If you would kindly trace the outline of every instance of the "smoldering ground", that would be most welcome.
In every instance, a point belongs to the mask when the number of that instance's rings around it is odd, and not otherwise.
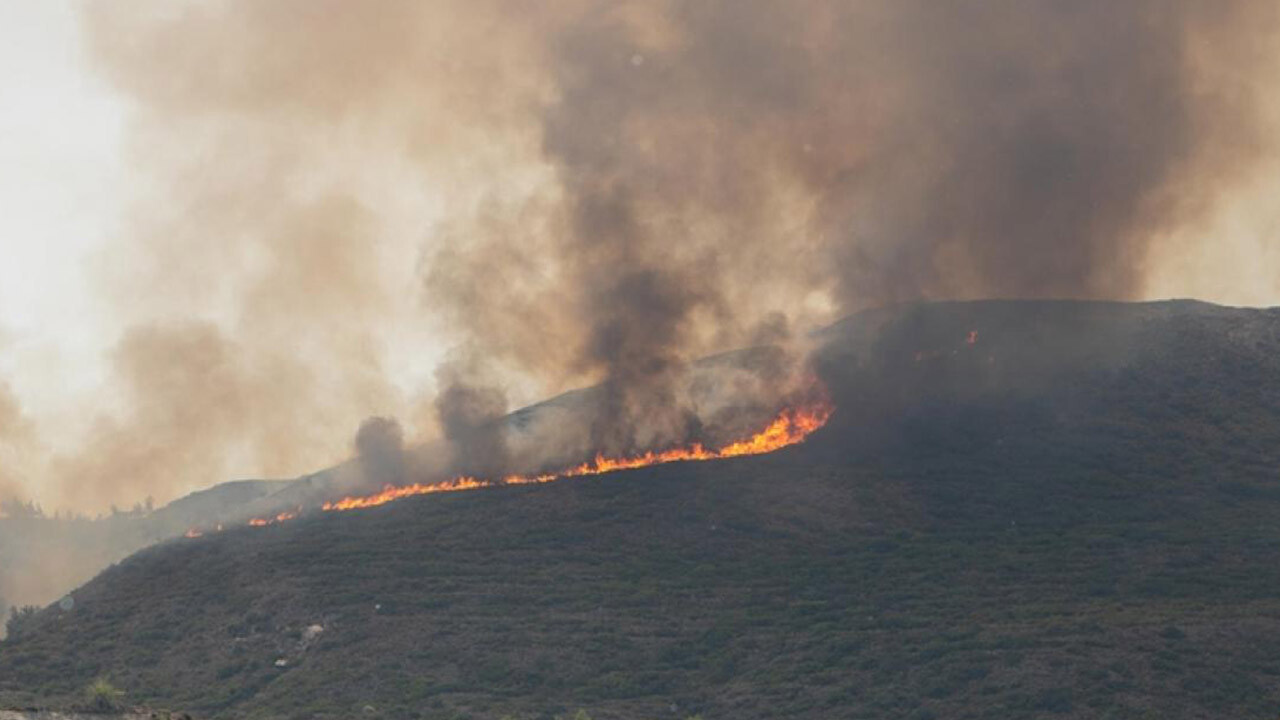
[[[468,456],[485,447],[504,464],[537,463],[533,448],[626,450],[695,435],[733,416],[733,401],[690,388],[751,386],[760,408],[796,389],[804,368],[806,330],[855,309],[903,300],[986,297],[1142,298],[1148,272],[1184,247],[1167,239],[1197,225],[1274,147],[1274,130],[1257,110],[1271,94],[1278,8],[1267,2],[989,0],[969,3],[881,0],[564,2],[221,0],[180,5],[157,1],[84,6],[87,49],[101,76],[130,101],[131,206],[97,265],[102,302],[127,328],[110,360],[109,398],[86,398],[89,431],[43,461],[25,486],[53,502],[96,508],[150,494],[162,501],[245,468],[268,475],[294,475],[352,454],[351,431],[364,416],[400,415],[449,438]],[[602,382],[594,421],[539,427],[526,447],[497,446],[478,429],[499,412],[567,389]],[[765,378],[690,379],[695,358],[767,338],[791,349]],[[424,394],[391,380],[391,348],[406,337],[424,339],[400,364],[435,364],[455,346],[484,359],[485,373],[447,371]]]

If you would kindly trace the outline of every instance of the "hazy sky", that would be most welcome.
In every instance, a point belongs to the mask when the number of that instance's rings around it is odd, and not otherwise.
[[[155,263],[139,256],[147,240],[137,240],[156,179],[129,159],[149,154],[156,134],[128,127],[134,107],[93,64],[83,16],[87,5],[75,0],[0,0],[0,416],[16,402],[24,437],[3,437],[14,428],[0,425],[0,496],[16,483],[24,493],[54,506],[103,507],[105,498],[77,504],[71,490],[46,476],[59,461],[75,471],[99,436],[139,431],[130,413],[142,407],[135,388],[121,387],[121,341],[131,327],[206,322],[227,329],[263,313],[247,306],[254,294],[244,278],[265,261],[250,240],[244,257],[221,255],[212,231],[203,243],[210,256],[178,255]],[[377,211],[378,237],[368,245],[369,276],[401,300],[378,308],[383,324],[361,339],[366,365],[377,368],[379,388],[360,387],[368,402],[355,401],[359,411],[335,401],[311,421],[310,455],[263,463],[264,450],[248,450],[226,437],[217,462],[178,456],[162,472],[174,472],[173,463],[210,466],[214,471],[195,481],[176,481],[176,493],[229,476],[289,475],[324,466],[349,453],[349,438],[366,412],[395,413],[412,429],[416,402],[429,389],[441,351],[417,316],[415,288],[423,228],[437,216],[431,193],[398,172],[396,159],[389,156],[370,164],[340,148],[316,150],[311,168],[344,176],[349,186],[359,185]],[[299,351],[297,337],[278,334],[280,352]],[[179,284],[204,275],[208,285],[174,290],[165,277]],[[285,387],[300,373],[286,371],[272,382]],[[176,218],[177,227],[199,228],[201,219]],[[351,334],[333,330],[332,342],[350,344]],[[325,284],[323,263],[318,263],[316,286]],[[291,426],[273,431],[278,437],[301,431]],[[272,431],[245,427],[246,434],[269,435]],[[190,440],[171,438],[152,441],[180,445]],[[324,358],[317,360],[317,385],[323,376]],[[304,416],[323,399],[297,409]],[[150,450],[133,463],[150,463]],[[244,414],[266,414],[247,407]]]
[[[0,0],[0,89],[0,245],[3,249],[0,273],[0,375],[12,382],[27,404],[54,413],[73,401],[76,392],[94,383],[98,375],[98,355],[114,333],[110,318],[98,313],[85,265],[93,250],[105,246],[116,223],[121,175],[119,151],[126,108],[85,65],[75,4],[67,0],[42,1]]]
[[[11,384],[30,414],[48,417],[65,414],[64,422],[84,414],[83,397],[104,380],[104,358],[131,318],[121,318],[105,302],[101,268],[125,242],[112,242],[130,230],[121,226],[130,198],[129,182],[142,183],[126,164],[128,103],[90,64],[82,35],[79,0],[0,0],[0,285],[0,379]],[[404,251],[386,259],[388,276],[411,282],[421,225],[435,215],[430,199],[387,179],[375,183],[389,223],[411,239],[396,247]],[[388,350],[390,364],[406,388],[429,379],[435,350],[422,362],[420,338],[397,336],[407,345]],[[396,178],[394,166],[371,173]],[[218,315],[211,302],[204,314]]]
[[[534,31],[503,21],[502,7],[477,4],[467,25],[445,1],[410,12],[394,4],[378,6],[394,23],[367,22],[358,5],[341,5],[294,24],[287,6],[226,3],[227,13],[152,22],[148,15],[172,15],[173,3],[121,3],[136,15],[114,27],[110,4],[55,0],[0,0],[0,422],[6,394],[20,410],[24,452],[75,455],[62,472],[87,472],[91,436],[115,447],[139,426],[154,434],[174,408],[147,394],[146,378],[163,358],[253,355],[224,387],[258,399],[282,377],[298,382],[279,397],[230,404],[221,422],[236,426],[237,414],[266,418],[244,436],[207,437],[206,455],[166,457],[170,470],[226,456],[205,475],[171,485],[174,494],[225,475],[299,473],[343,456],[364,413],[396,413],[412,431],[435,382],[434,369],[450,348],[436,338],[421,288],[425,260],[443,240],[465,246],[477,224],[440,225],[445,212],[504,203],[536,217],[539,204],[562,200],[548,170],[547,147],[560,142],[554,162],[596,180],[572,165],[575,132],[554,138],[558,122],[576,130],[576,117],[547,111],[545,86],[567,82]],[[1280,165],[1273,140],[1280,136],[1279,65],[1271,45],[1246,61],[1259,72],[1241,81],[1232,64],[1220,72],[1258,99],[1259,127],[1265,129],[1247,173],[1200,218],[1150,242],[1161,251],[1139,262],[1145,298],[1190,297],[1237,305],[1280,305]],[[599,93],[661,65],[626,51],[617,76],[588,89]],[[18,481],[31,494],[60,503],[69,491],[36,478],[49,468],[39,461]],[[520,239],[497,247],[517,270],[495,281],[523,282],[536,257],[517,257]],[[308,398],[295,417],[275,423],[267,412],[295,398]],[[399,38],[395,13],[412,16],[426,37]],[[331,382],[351,385],[350,396],[320,403],[314,397]],[[102,471],[152,464],[155,448],[147,448]],[[625,21],[643,25],[656,3],[631,3]],[[457,58],[495,31],[503,33],[480,58]],[[259,439],[311,432],[286,452]],[[569,51],[610,53],[571,32]],[[206,383],[205,375],[175,379],[178,396]],[[543,388],[533,385],[511,391],[512,403],[529,402]],[[631,100],[609,96],[604,103],[571,109],[597,112]],[[154,186],[192,178],[189,194]],[[663,47],[663,33],[622,38]],[[441,182],[441,178],[481,178],[473,187]],[[155,428],[128,414],[155,411]],[[309,265],[315,247],[337,254]],[[685,99],[703,97],[698,75]],[[189,439],[166,435],[155,442],[183,445]],[[325,60],[330,47],[353,55]],[[218,381],[225,367],[200,369]],[[306,322],[291,328],[291,306]],[[648,161],[650,149],[637,147],[635,158]],[[93,8],[95,36],[83,22]],[[1213,84],[1213,66],[1196,75]],[[330,337],[342,352],[325,355]],[[165,233],[191,233],[170,244]]]

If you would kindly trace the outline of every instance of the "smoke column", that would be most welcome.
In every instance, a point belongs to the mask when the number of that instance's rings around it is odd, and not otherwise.
[[[883,303],[932,298],[1009,297],[1136,298],[1142,294],[1145,267],[1171,232],[1198,219],[1244,169],[1260,138],[1248,79],[1256,75],[1234,48],[1263,46],[1275,28],[1275,11],[1259,3],[1107,2],[778,2],[736,1],[565,5],[533,25],[531,75],[550,88],[534,119],[539,161],[550,165],[549,188],[525,203],[484,206],[466,236],[471,247],[440,249],[428,264],[427,290],[434,303],[457,306],[454,329],[525,370],[552,377],[574,368],[611,381],[596,446],[616,451],[690,433],[697,420],[679,391],[688,361],[702,352],[745,342],[780,307],[801,321]],[[530,326],[572,352],[545,355],[539,342],[509,344]],[[525,274],[509,290],[497,277]]]

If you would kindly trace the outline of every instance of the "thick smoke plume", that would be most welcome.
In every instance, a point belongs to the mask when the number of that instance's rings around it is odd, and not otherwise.
[[[405,455],[402,429],[397,421],[391,418],[374,417],[366,420],[361,424],[355,438],[355,448],[361,471],[368,480],[379,485],[402,485],[406,480],[408,463]]]
[[[471,247],[439,249],[428,264],[428,293],[471,341],[540,376],[561,376],[570,368],[609,380],[595,446],[615,450],[691,436],[700,418],[681,391],[689,360],[700,353],[746,341],[778,307],[809,321],[825,312],[921,298],[1006,297],[1136,297],[1142,293],[1145,266],[1165,236],[1198,218],[1241,171],[1259,139],[1242,47],[1260,47],[1275,29],[1275,11],[1258,3],[1140,2],[733,2],[588,3],[542,12],[530,26],[528,65],[509,69],[506,87],[547,86],[530,122],[551,187],[520,203],[484,205],[472,225],[450,231]],[[512,345],[532,327],[545,339]]]
[[[440,389],[434,403],[440,427],[452,450],[451,465],[454,473],[495,479],[513,470],[509,465],[506,438],[499,420],[508,412],[507,399],[499,380],[485,372],[487,366],[483,358],[461,351],[454,354],[436,369],[436,379]]]
[[[705,391],[754,384],[753,406],[799,391],[805,331],[854,308],[913,299],[986,297],[1141,297],[1148,268],[1173,251],[1165,238],[1195,227],[1273,145],[1257,111],[1274,76],[1276,4],[1246,0],[1014,1],[940,3],[923,0],[649,0],[638,2],[219,0],[179,5],[157,1],[84,5],[89,53],[104,77],[132,102],[130,213],[98,265],[103,304],[126,328],[110,362],[111,397],[91,405],[85,441],[45,462],[44,496],[91,509],[151,494],[161,501],[236,473],[293,475],[345,457],[360,417],[397,415],[437,426],[465,462],[537,462],[485,427],[507,408],[582,384],[603,383],[585,447],[621,451],[705,434],[733,402]],[[763,341],[786,347],[766,378],[690,378],[696,357]],[[405,385],[404,372],[430,386],[431,371],[456,345],[485,360],[485,378],[445,366],[432,389]],[[539,442],[579,447],[541,427]]]

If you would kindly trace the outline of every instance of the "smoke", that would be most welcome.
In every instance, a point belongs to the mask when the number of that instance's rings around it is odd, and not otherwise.
[[[746,341],[781,307],[809,327],[827,311],[930,298],[1011,297],[1136,298],[1169,233],[1199,219],[1242,172],[1261,141],[1248,79],[1256,75],[1238,47],[1263,45],[1276,29],[1275,10],[1256,3],[1107,2],[779,2],[739,1],[556,5],[529,61],[555,90],[535,120],[555,190],[546,217],[530,224],[531,204],[484,212],[468,253],[451,246],[436,256],[427,277],[427,293],[439,305],[466,303],[455,327],[476,345],[506,355],[534,375],[556,377],[571,369],[608,380],[595,446],[616,451],[692,436],[702,419],[683,391],[688,362],[701,353]],[[528,355],[507,342],[531,326],[573,352]],[[526,273],[513,292],[493,278],[511,275],[513,267]]]
[[[64,499],[74,499],[76,508],[100,509],[112,503],[127,504],[149,495],[167,501],[177,492],[195,490],[230,478],[231,468],[246,464],[272,475],[310,466],[315,460],[342,457],[349,426],[330,436],[322,425],[334,413],[349,423],[346,413],[359,406],[358,400],[344,398],[344,393],[379,392],[378,381],[361,378],[359,373],[342,374],[351,387],[333,387],[323,380],[324,356],[295,357],[295,348],[273,346],[231,336],[212,323],[195,321],[174,324],[142,325],[129,330],[113,352],[111,370],[122,411],[101,414],[74,452],[53,457],[52,471]]]
[[[508,438],[485,429],[509,406],[599,381],[590,447],[620,452],[713,433],[734,403],[705,389],[755,387],[750,404],[762,408],[802,388],[805,331],[854,309],[903,300],[984,297],[1142,297],[1150,272],[1187,246],[1167,239],[1201,224],[1258,159],[1274,151],[1257,109],[1268,90],[1257,69],[1275,60],[1276,9],[1270,3],[1194,0],[929,2],[922,0],[740,0],[522,3],[442,0],[432,3],[216,0],[179,6],[158,1],[84,6],[89,53],[102,75],[132,103],[130,211],[97,265],[102,304],[126,328],[110,360],[110,397],[93,403],[87,438],[54,458],[45,494],[52,501],[92,508],[149,494],[162,501],[237,473],[293,475],[342,458],[359,417],[434,417],[459,462],[492,472],[515,461]],[[692,377],[697,357],[763,340],[788,345],[766,379]],[[484,378],[449,361],[451,346],[484,360]]]
[[[434,402],[439,424],[451,448],[454,474],[463,474],[486,478],[498,478],[514,470],[509,466],[504,428],[497,422],[508,410],[505,392],[494,378],[486,372],[487,366],[481,357],[459,350],[437,368],[436,375],[440,390]]]
[[[33,423],[26,416],[20,404],[7,384],[0,382],[0,517],[6,505],[25,500],[24,488],[25,474],[37,472],[40,452],[38,433]]]
[[[355,437],[355,446],[358,460],[366,481],[378,485],[401,485],[407,477],[407,465],[404,448],[402,427],[393,418],[374,417],[365,420],[360,426]]]

